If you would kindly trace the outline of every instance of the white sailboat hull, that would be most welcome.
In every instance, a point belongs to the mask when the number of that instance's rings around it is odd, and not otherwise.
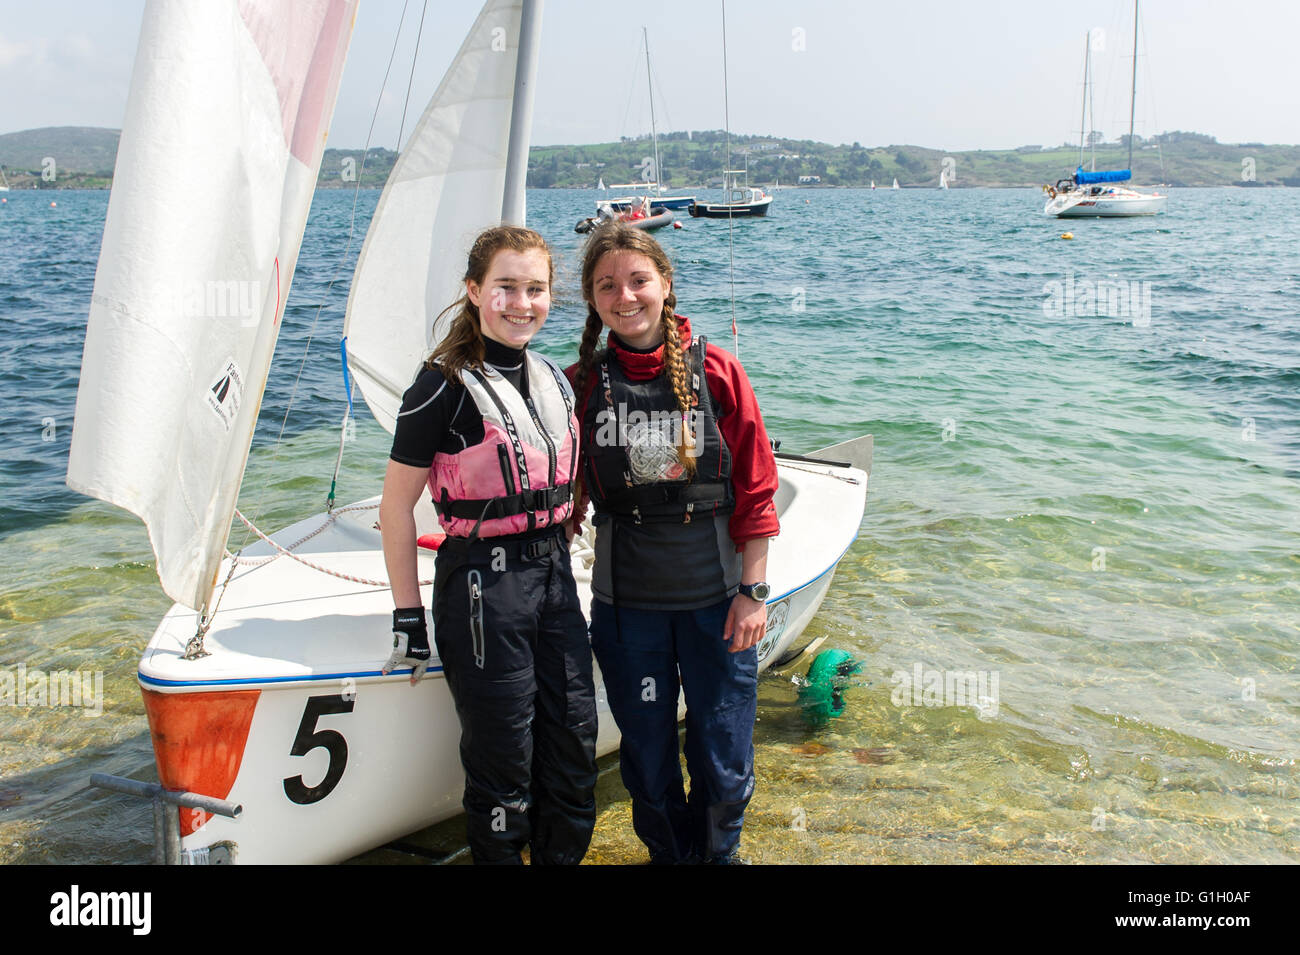
[[[1063,193],[1048,201],[1044,210],[1045,215],[1061,218],[1116,217],[1154,215],[1165,211],[1167,197],[1162,195],[1149,195],[1135,192],[1127,195],[1111,195],[1091,196],[1081,199],[1069,193]]]
[[[195,612],[177,604],[165,617],[143,655],[139,669],[162,784],[236,802],[244,808],[238,819],[196,816],[182,809],[182,849],[187,861],[204,861],[205,850],[224,843],[239,863],[330,863],[345,859],[459,813],[464,780],[458,754],[460,727],[437,659],[414,689],[407,671],[384,676],[378,671],[391,650],[391,595],[387,588],[338,579],[282,556],[253,567],[239,566],[222,595],[219,613],[205,638],[206,657],[185,661],[184,649],[195,630]],[[792,657],[812,639],[802,636],[829,588],[836,564],[856,536],[864,508],[868,474],[855,468],[781,461],[777,504],[783,527],[769,555],[768,633],[759,646],[760,670]],[[382,580],[385,576],[375,498],[337,512],[333,522],[320,514],[272,536],[286,548],[328,522],[328,526],[292,551],[301,558],[354,577]],[[597,670],[598,754],[614,752],[620,739]],[[584,608],[590,605],[589,550],[575,543],[574,570]],[[426,500],[416,511],[420,533],[429,533],[436,518]],[[433,578],[433,552],[420,551],[420,579]],[[249,560],[274,553],[261,542],[242,553]],[[426,607],[431,603],[430,588],[422,589]]]

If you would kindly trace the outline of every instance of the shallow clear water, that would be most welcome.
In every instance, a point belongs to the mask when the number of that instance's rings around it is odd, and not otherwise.
[[[747,818],[744,851],[757,861],[1296,861],[1300,856],[1300,652],[1300,319],[1300,194],[1293,190],[1175,190],[1166,215],[1132,220],[1058,222],[1041,217],[1041,196],[1029,190],[782,190],[766,221],[694,222],[656,233],[676,261],[679,307],[710,340],[731,348],[731,247],[740,353],[782,449],[803,452],[866,432],[876,435],[875,468],[859,540],[843,560],[813,632],[862,661],[843,716],[818,729],[802,718],[790,672],[764,678],[756,738],[758,789]],[[94,770],[152,779],[152,755],[134,673],[139,652],[169,603],[158,586],[143,525],[123,511],[73,495],[63,484],[84,330],[107,193],[12,194],[0,210],[0,303],[10,331],[0,346],[6,415],[0,476],[0,668],[103,670],[103,715],[89,718],[73,707],[0,707],[0,861],[145,861],[151,820],[146,806],[84,789]],[[352,194],[317,193],[240,502],[271,528],[322,510],[345,402],[337,350],[351,261],[323,300],[348,235]],[[581,329],[574,222],[590,213],[592,192],[531,192],[530,218],[560,253],[559,301],[538,345],[561,361],[572,356]],[[641,859],[615,770],[604,775],[593,862]],[[378,492],[388,438],[364,414],[340,481],[341,501]],[[967,672],[985,678],[982,702],[925,686]],[[460,824],[455,820],[418,838],[454,849]],[[284,414],[320,302],[325,301],[288,418]],[[378,193],[361,193],[354,254]],[[1083,296],[1097,281],[1113,285],[1099,313]]]

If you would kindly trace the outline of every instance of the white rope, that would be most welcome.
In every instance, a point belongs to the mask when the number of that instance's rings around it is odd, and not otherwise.
[[[389,588],[391,583],[344,574],[307,560],[291,552],[319,534],[333,523],[338,515],[346,512],[378,509],[378,504],[342,506],[329,514],[320,526],[287,547],[278,543],[262,532],[236,508],[235,514],[251,532],[278,552],[264,558],[245,558],[227,551],[227,556],[232,562],[232,576],[234,565],[259,566],[285,556],[317,571],[345,580],[381,588]],[[595,530],[590,521],[584,521],[579,534],[574,537],[570,549],[573,560],[580,561],[583,567],[589,570],[595,562]],[[432,579],[418,581],[420,587],[435,583]]]
[[[274,560],[281,556],[286,556],[309,568],[334,577],[378,588],[390,588],[390,582],[369,579],[342,573],[312,562],[292,553],[292,550],[318,535],[333,523],[338,515],[347,511],[377,509],[379,505],[352,505],[337,509],[326,517],[321,526],[287,547],[281,545],[262,532],[236,508],[235,514],[256,536],[276,550],[279,553],[263,558],[245,558],[228,553],[233,562],[250,566],[258,566]],[[433,579],[417,581],[420,587],[433,584]]]

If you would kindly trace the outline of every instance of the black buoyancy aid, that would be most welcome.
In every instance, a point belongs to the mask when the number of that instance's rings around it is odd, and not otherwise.
[[[687,353],[691,393],[691,426],[695,440],[696,470],[692,479],[675,455],[684,424],[666,371],[645,382],[630,379],[608,349],[596,360],[597,385],[584,412],[585,479],[596,511],[643,523],[688,523],[695,517],[729,514],[735,507],[731,480],[731,454],[721,436],[704,371],[705,338],[697,335]]]

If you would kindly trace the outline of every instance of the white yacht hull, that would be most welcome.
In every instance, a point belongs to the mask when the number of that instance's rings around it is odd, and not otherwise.
[[[1153,215],[1165,211],[1167,197],[1162,195],[1134,193],[1127,195],[1103,195],[1081,198],[1071,193],[1063,193],[1049,200],[1044,209],[1045,215],[1061,218],[1118,217]]]

